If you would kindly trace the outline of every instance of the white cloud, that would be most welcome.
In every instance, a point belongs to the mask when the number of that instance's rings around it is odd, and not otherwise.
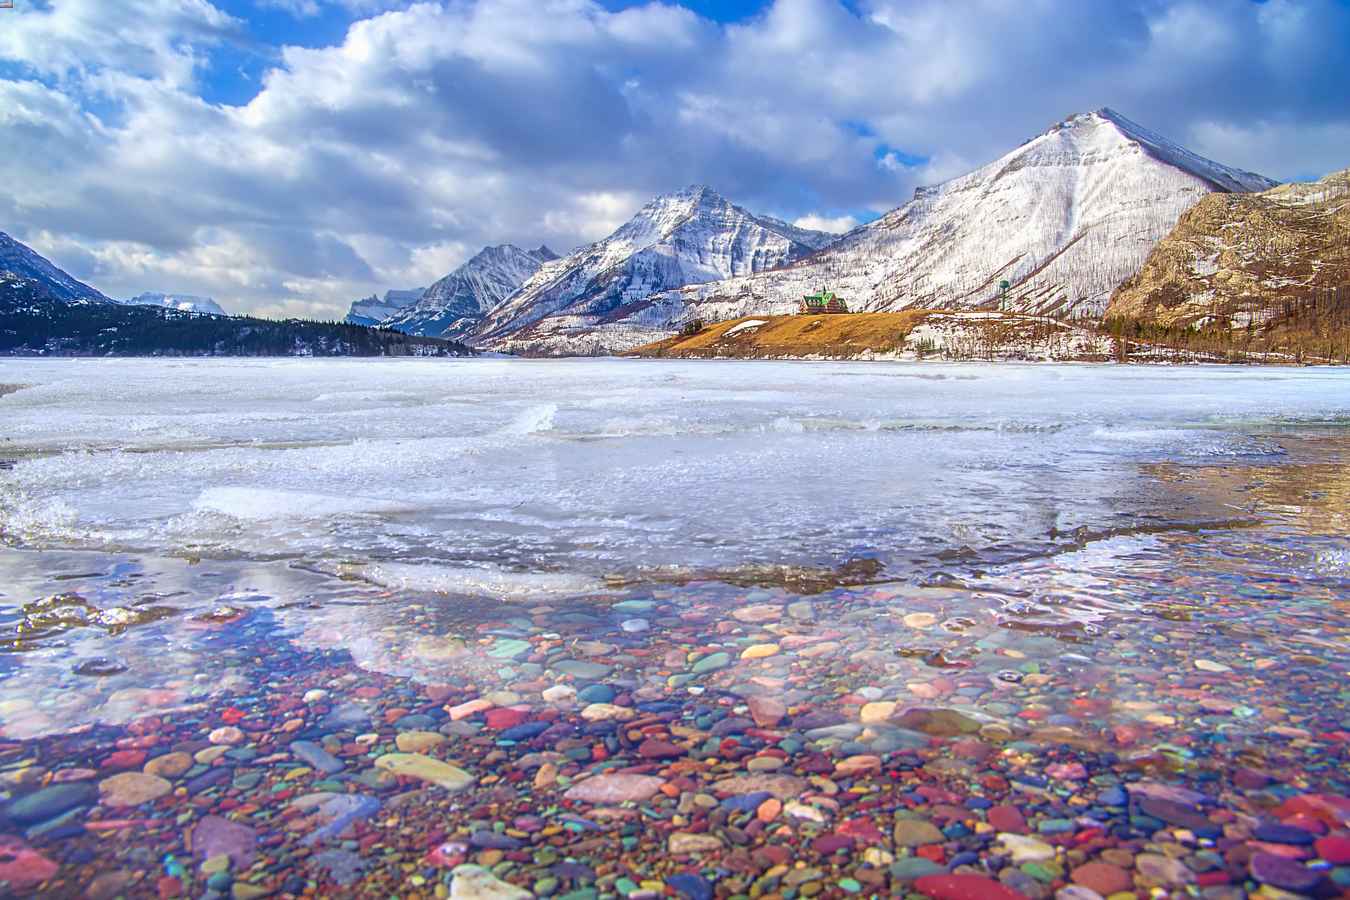
[[[857,218],[852,216],[827,217],[815,214],[809,214],[795,219],[792,224],[797,227],[837,234],[842,234],[851,230],[860,224]]]
[[[5,21],[0,56],[24,74],[0,81],[0,123],[9,151],[0,161],[0,224],[116,297],[154,289],[210,294],[232,309],[338,314],[347,301],[380,289],[426,285],[487,243],[549,244],[559,252],[612,231],[654,193],[704,181],[753,210],[838,231],[853,222],[842,210],[887,210],[907,200],[916,186],[945,180],[994,157],[1074,111],[1107,105],[1223,161],[1287,178],[1345,166],[1350,120],[1342,92],[1350,72],[1340,48],[1350,41],[1350,10],[1332,0],[1202,3],[1191,0],[1130,0],[1118,3],[889,0],[779,0],[762,15],[721,27],[669,2],[610,12],[591,0],[273,0],[301,17],[340,7],[360,16],[335,47],[280,47],[254,98],[238,107],[204,101],[200,92],[217,54],[252,45],[247,25],[204,0],[124,0],[110,28],[107,0],[63,0]]]

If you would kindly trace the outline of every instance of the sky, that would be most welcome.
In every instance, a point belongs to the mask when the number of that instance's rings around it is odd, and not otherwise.
[[[20,0],[0,13],[0,228],[115,298],[153,291],[209,295],[233,312],[334,318],[372,291],[427,286],[487,245],[508,242],[564,252],[607,235],[656,194],[705,183],[754,212],[839,232],[905,203],[915,190],[988,163],[1072,113],[1108,106],[1212,159],[1284,180],[1314,178],[1350,164],[1350,0],[665,0]]]

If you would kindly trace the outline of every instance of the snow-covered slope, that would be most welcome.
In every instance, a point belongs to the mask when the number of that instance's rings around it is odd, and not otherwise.
[[[212,298],[185,294],[168,294],[156,292],[145,292],[124,302],[128,305],[157,306],[183,311],[217,315],[228,315]]]
[[[474,341],[498,349],[548,353],[584,352],[593,332],[611,318],[624,318],[632,304],[643,304],[650,295],[673,288],[768,270],[805,256],[834,239],[834,235],[802,229],[771,218],[755,216],[703,186],[695,186],[653,199],[612,235],[542,267],[516,292],[489,313]]]
[[[524,250],[509,243],[485,248],[461,266],[428,288],[416,303],[389,316],[382,324],[415,335],[459,338],[474,331],[487,313],[519,288],[547,262],[558,258],[546,245],[533,250]]]
[[[18,280],[31,280],[43,286],[46,296],[68,302],[81,302],[110,303],[115,302],[94,288],[75,279],[27,246],[0,231],[0,273],[10,273]]]
[[[1099,316],[1117,285],[1136,272],[1154,246],[1192,205],[1211,192],[1265,190],[1275,182],[1203,159],[1108,109],[1069,117],[996,161],[938,186],[918,189],[910,202],[790,267],[664,292],[569,337],[578,352],[611,352],[669,335],[691,320],[718,321],[739,316],[790,313],[803,295],[824,287],[837,291],[856,310],[895,310],[907,308],[998,308],[1036,314]]]
[[[353,302],[344,320],[348,324],[371,326],[379,324],[420,300],[426,289],[419,288],[410,290],[388,290],[382,297],[375,295]]]

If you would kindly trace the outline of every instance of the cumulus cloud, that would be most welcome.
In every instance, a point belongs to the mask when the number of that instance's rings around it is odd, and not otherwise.
[[[837,234],[842,234],[851,230],[860,224],[857,218],[849,215],[834,217],[827,217],[815,214],[810,214],[796,218],[792,223],[797,227]]]
[[[0,32],[0,123],[8,150],[0,159],[0,230],[10,231],[116,297],[156,289],[213,295],[229,307],[278,314],[338,315],[351,299],[387,288],[426,285],[488,243],[548,244],[560,252],[607,234],[653,194],[704,181],[753,210],[836,232],[906,201],[916,186],[944,180],[1004,153],[1068,113],[1108,105],[1204,154],[1277,177],[1315,176],[1344,165],[1350,118],[1342,90],[1349,81],[1350,9],[1334,0],[1125,0],[1119,3],[977,0],[776,0],[761,14],[731,25],[714,23],[669,0],[609,9],[592,0],[258,0],[294,15],[296,40],[262,50],[275,62],[241,106],[209,101],[230,53],[267,43],[250,22],[205,0],[124,0],[112,29],[102,0],[64,0],[21,11]],[[331,46],[311,46],[305,23],[342,12],[346,32]]]

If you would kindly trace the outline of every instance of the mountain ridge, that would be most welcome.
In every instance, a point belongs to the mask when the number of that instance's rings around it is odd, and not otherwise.
[[[484,337],[498,348],[547,353],[606,353],[626,350],[668,336],[690,322],[791,313],[804,295],[825,286],[837,291],[856,310],[884,311],[914,308],[999,309],[1026,314],[1100,317],[1116,287],[1136,271],[1154,245],[1196,201],[1208,193],[1265,189],[1275,185],[1270,179],[1205,159],[1105,106],[1097,111],[1072,115],[995,160],[941,184],[919,188],[909,202],[781,267],[629,297],[596,315],[560,319],[548,333],[496,320]],[[498,309],[499,320],[521,306],[513,297]],[[519,333],[514,340],[501,340],[513,330]]]
[[[183,294],[155,292],[144,292],[123,302],[126,305],[155,306],[190,312],[223,316],[228,314],[211,297]]]
[[[8,272],[20,278],[29,279],[44,284],[53,299],[69,302],[92,303],[113,303],[117,302],[92,287],[74,278],[29,247],[4,232],[0,232],[0,272]]]
[[[695,185],[650,199],[634,216],[608,236],[541,267],[522,287],[488,314],[474,341],[494,349],[506,349],[541,340],[588,322],[595,324],[617,309],[668,288],[734,275],[762,271],[801,258],[834,240],[837,236],[798,227],[769,217],[758,216],[734,204],[705,185]]]
[[[544,265],[556,259],[557,255],[544,244],[534,250],[525,250],[508,243],[485,247],[460,266],[430,286],[416,302],[385,318],[378,324],[411,334],[460,338],[472,333],[488,313],[517,290]]]

